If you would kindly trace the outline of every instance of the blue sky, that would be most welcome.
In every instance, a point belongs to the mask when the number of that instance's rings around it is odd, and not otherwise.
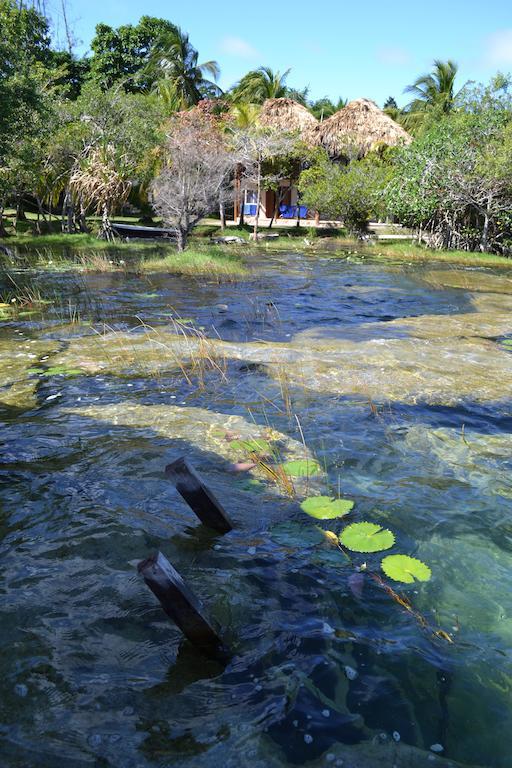
[[[214,3],[203,0],[175,3],[158,0],[102,0],[67,0],[69,17],[73,24],[76,37],[81,41],[80,52],[87,50],[94,33],[95,24],[102,21],[113,26],[137,22],[142,14],[167,18],[188,31],[192,42],[199,51],[201,60],[217,59],[222,69],[220,85],[227,89],[248,70],[264,64],[281,71],[291,68],[288,84],[293,87],[309,86],[311,97],[372,98],[380,104],[391,94],[402,104],[407,101],[402,89],[419,75],[429,69],[434,58],[453,58],[460,66],[460,86],[467,79],[486,81],[498,70],[512,72],[512,12],[510,3],[505,0],[488,0],[484,5],[474,0],[433,0],[424,4],[401,0],[390,5],[374,2],[293,0],[289,2],[254,3],[226,0]],[[54,15],[57,37],[63,30],[56,11]]]

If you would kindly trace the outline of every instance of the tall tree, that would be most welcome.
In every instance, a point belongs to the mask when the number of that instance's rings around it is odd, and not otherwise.
[[[202,218],[213,210],[221,197],[225,198],[230,187],[230,180],[235,160],[226,143],[225,138],[211,119],[194,110],[176,116],[172,120],[165,144],[167,163],[152,185],[152,198],[155,209],[162,217],[164,223],[176,228],[178,250],[182,251],[186,248],[188,236],[193,228]]]
[[[20,198],[20,179],[24,174],[24,159],[33,158],[34,154],[27,150],[26,142],[33,140],[45,121],[45,113],[50,107],[45,88],[50,78],[47,70],[50,54],[48,25],[46,19],[32,8],[23,7],[12,0],[0,0],[0,227],[2,231],[2,215],[6,199],[14,196]]]
[[[55,133],[49,152],[50,163],[60,169],[56,179],[51,181],[51,188],[64,193],[67,222],[63,222],[66,231],[72,231],[77,227],[84,229],[86,211],[94,206],[105,217],[103,231],[106,236],[111,236],[108,220],[122,200],[126,189],[143,212],[147,207],[147,190],[160,165],[160,147],[163,134],[164,109],[161,102],[152,94],[129,94],[119,85],[105,92],[92,83],[87,83],[76,102],[62,102],[59,128]],[[107,183],[109,172],[113,178],[113,187]],[[112,192],[112,201],[106,198]]]
[[[174,34],[177,29],[175,25],[166,20],[143,15],[137,25],[123,25],[116,29],[104,24],[97,24],[95,36],[91,44],[92,52],[90,78],[105,91],[120,82],[127,92],[148,91],[155,82],[155,74],[147,66],[152,52],[157,42],[167,35]]]
[[[181,109],[191,107],[206,97],[219,97],[222,92],[215,82],[221,73],[218,63],[212,60],[200,63],[198,52],[191,43],[188,35],[178,28],[174,29],[160,36],[153,49],[145,71],[155,84],[157,91],[168,99],[173,93]]]
[[[347,100],[340,97],[335,104],[329,97],[324,97],[311,103],[310,110],[317,119],[321,121],[329,117],[346,106]]]
[[[232,90],[232,96],[235,101],[243,101],[257,104],[261,104],[268,99],[285,97],[289,93],[285,82],[290,72],[290,68],[283,73],[277,71],[273,71],[271,68],[263,66],[255,70],[249,72],[236,84]]]
[[[402,123],[403,119],[403,112],[399,107],[394,97],[390,96],[385,102],[383,106],[383,111],[396,122]]]
[[[433,70],[429,73],[424,74],[419,77],[410,85],[405,88],[404,93],[410,93],[414,97],[405,109],[405,116],[404,124],[413,130],[418,128],[424,121],[425,116],[429,113],[446,114],[453,110],[455,103],[455,81],[459,66],[451,60],[445,61],[435,60]]]
[[[50,53],[50,65],[56,72],[56,77],[53,84],[58,87],[62,96],[69,99],[74,100],[79,96],[82,88],[90,72],[90,60],[85,57],[79,59],[71,52],[64,50],[56,51],[52,50]]]
[[[113,240],[114,234],[111,224],[111,217],[117,207],[127,199],[131,188],[131,182],[123,175],[120,162],[112,145],[102,145],[92,150],[75,168],[70,179],[70,186],[72,193],[82,198],[87,208],[93,207],[98,214],[102,216],[102,222],[99,235],[102,239]]]

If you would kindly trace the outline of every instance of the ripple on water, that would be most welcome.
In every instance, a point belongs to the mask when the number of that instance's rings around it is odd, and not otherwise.
[[[510,333],[510,282],[499,275],[306,259],[300,255],[270,257],[250,285],[202,285],[160,275],[144,279],[120,276],[84,276],[83,316],[119,325],[102,336],[63,322],[55,306],[48,319],[23,327],[34,339],[0,328],[1,403],[0,602],[0,718],[5,766],[101,765],[117,768],[337,765],[352,768],[473,765],[507,768],[510,754],[511,612],[510,355],[493,340]],[[312,521],[260,470],[235,476],[226,470],[237,460],[229,444],[234,435],[243,439],[272,438],[276,447],[275,461],[316,456],[325,472],[297,488],[300,494],[330,492],[354,499],[353,520],[370,519],[394,529],[398,550],[420,557],[432,566],[432,581],[406,592],[430,623],[446,628],[459,640],[453,647],[434,640],[367,577],[353,592],[349,560],[327,545]],[[164,551],[224,627],[234,655],[225,663],[204,658],[186,644],[135,573],[135,564],[155,548]],[[162,475],[164,465],[183,453],[194,462],[238,525],[222,539],[204,529]],[[224,374],[211,365],[199,387],[193,361],[200,341],[177,337],[169,313],[191,319],[206,330],[208,348]],[[30,374],[34,362],[43,367],[63,365],[83,371],[74,378]],[[130,331],[140,314],[157,329]],[[306,449],[293,414],[298,414]],[[428,750],[442,744],[442,756]],[[221,319],[215,306],[227,305]]]

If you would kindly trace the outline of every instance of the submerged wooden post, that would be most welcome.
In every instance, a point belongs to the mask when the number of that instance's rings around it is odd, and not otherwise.
[[[208,489],[198,474],[185,458],[181,457],[166,467],[165,474],[174,484],[177,490],[204,525],[214,529],[223,534],[232,530],[233,524],[226,512],[211,490]]]
[[[138,571],[143,577],[147,585],[159,600],[164,611],[175,623],[191,643],[205,652],[216,653],[222,649],[222,642],[214,624],[207,616],[206,611],[201,602],[188,587],[180,575],[160,551],[138,564]]]

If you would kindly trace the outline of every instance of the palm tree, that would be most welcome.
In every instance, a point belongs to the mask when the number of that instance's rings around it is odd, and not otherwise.
[[[208,61],[198,64],[198,52],[191,44],[188,35],[177,28],[175,31],[171,31],[162,36],[156,44],[150,58],[148,66],[156,75],[155,89],[165,100],[169,101],[174,105],[179,104],[181,109],[185,109],[196,104],[206,96],[219,96],[222,92],[215,82],[219,78],[220,70],[217,61]]]
[[[230,115],[236,128],[244,130],[253,127],[256,123],[261,110],[260,106],[261,105],[243,102],[233,104],[230,111]]]
[[[450,60],[444,62],[440,60],[435,60],[432,72],[422,75],[412,84],[406,87],[404,92],[413,94],[414,98],[406,108],[409,113],[430,111],[434,109],[443,113],[449,113],[454,107],[455,97],[454,88],[455,80],[458,70],[458,65]]]
[[[237,102],[241,101],[256,104],[261,104],[268,99],[286,97],[288,90],[285,83],[286,79],[290,72],[290,68],[283,73],[278,71],[274,72],[271,68],[262,66],[256,70],[249,71],[234,87],[232,91],[233,99]]]
[[[76,198],[87,208],[93,207],[98,215],[102,215],[102,222],[100,230],[100,237],[107,240],[114,240],[114,234],[111,224],[111,217],[116,209],[127,200],[131,187],[131,183],[126,177],[123,167],[123,157],[116,156],[114,148],[110,145],[104,145],[92,150],[89,155],[76,165],[70,178],[69,185],[72,195]]]
[[[390,96],[385,102],[383,106],[383,112],[393,119],[396,122],[400,122],[403,116],[402,111],[399,107],[394,97]]]
[[[347,103],[347,100],[340,97],[335,104],[329,97],[324,97],[317,100],[311,104],[310,109],[311,113],[319,120],[322,121],[345,107]]]

